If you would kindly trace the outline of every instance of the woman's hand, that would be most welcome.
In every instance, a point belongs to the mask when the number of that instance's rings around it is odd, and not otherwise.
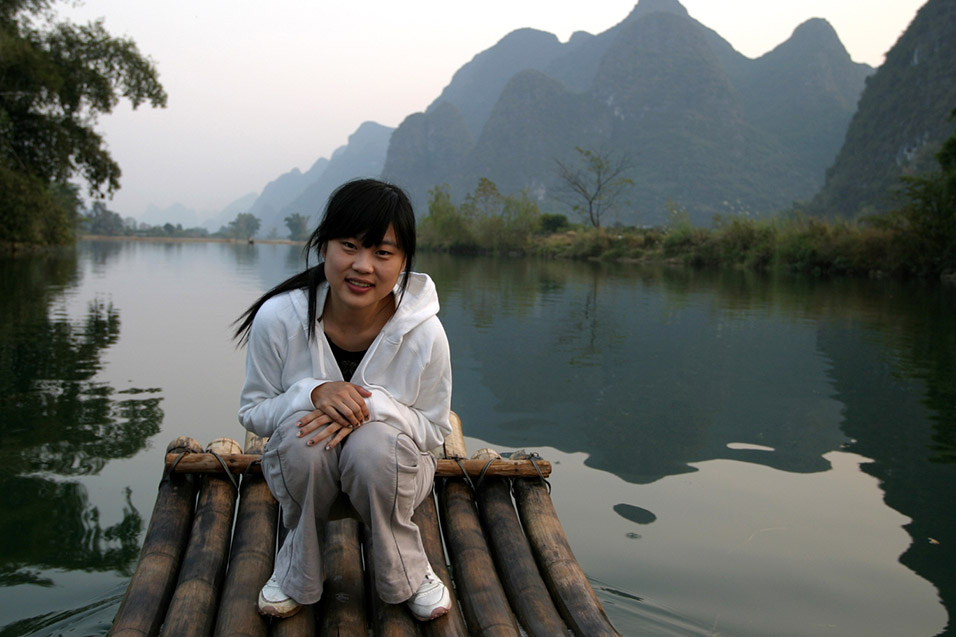
[[[312,403],[317,409],[311,412],[296,423],[299,437],[305,437],[322,428],[317,435],[307,441],[307,445],[313,446],[327,439],[326,450],[332,449],[353,431],[369,419],[369,411],[364,399],[371,396],[371,392],[360,386],[340,381],[321,384],[311,392]]]
[[[343,427],[358,427],[369,419],[369,412],[365,399],[372,396],[370,391],[358,385],[342,381],[326,382],[313,389],[311,393],[312,402],[316,409],[329,417],[332,421]]]
[[[296,424],[298,431],[298,438],[307,437],[315,431],[320,430],[318,434],[307,441],[307,446],[314,446],[327,439],[326,450],[330,450],[347,437],[356,428],[342,426],[335,422],[320,410],[316,410],[301,418]]]

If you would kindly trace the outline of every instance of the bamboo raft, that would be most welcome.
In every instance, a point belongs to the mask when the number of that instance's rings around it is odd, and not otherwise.
[[[405,606],[381,603],[373,589],[370,561],[363,560],[363,526],[344,495],[336,502],[326,529],[324,552],[326,579],[322,600],[287,619],[270,619],[257,614],[258,591],[271,574],[280,528],[278,507],[257,467],[265,440],[249,435],[244,450],[232,439],[217,439],[204,450],[193,438],[178,438],[168,446],[163,476],[140,558],[109,634],[119,636],[253,636],[370,635],[399,636],[524,635],[552,637],[556,635],[618,636],[570,549],[552,503],[546,481],[552,465],[533,454],[515,454],[508,460],[487,449],[467,460],[460,421],[453,416],[455,431],[436,453],[438,459],[433,498],[426,498],[413,515],[432,566],[452,594],[452,610],[442,618],[423,623],[415,621]]]

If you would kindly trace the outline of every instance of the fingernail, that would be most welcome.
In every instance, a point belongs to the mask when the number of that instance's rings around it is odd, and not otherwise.
[[[309,446],[313,446],[314,445],[314,441],[311,440],[307,442],[308,447]]]
[[[326,445],[325,450],[328,451],[332,449],[332,446],[330,445]]]
[[[296,424],[296,426],[302,426],[302,422],[301,421],[297,421]]]

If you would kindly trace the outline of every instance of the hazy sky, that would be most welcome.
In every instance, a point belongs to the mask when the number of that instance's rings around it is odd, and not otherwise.
[[[422,111],[446,86],[457,69],[516,28],[531,27],[553,33],[563,42],[578,29],[597,34],[624,20],[636,3],[632,0],[490,0],[462,3],[439,0],[254,0],[87,0],[75,9],[64,3],[58,13],[80,23],[101,17],[112,35],[131,37],[156,64],[169,97],[168,108],[131,110],[124,104],[98,124],[123,172],[122,187],[108,206],[124,216],[140,217],[151,203],[163,208],[179,202],[207,218],[247,192],[259,192],[269,181],[294,168],[306,171],[318,157],[329,157],[362,122],[371,120],[394,128],[410,113]],[[716,31],[747,57],[759,57],[788,38],[799,24],[813,17],[827,18],[854,60],[877,66],[926,0],[682,0],[691,16]]]

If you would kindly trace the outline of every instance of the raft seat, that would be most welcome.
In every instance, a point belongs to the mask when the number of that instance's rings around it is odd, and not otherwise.
[[[169,444],[167,465],[137,567],[109,635],[219,635],[223,636],[310,635],[547,635],[617,635],[572,553],[553,507],[545,479],[551,471],[549,462],[525,458],[497,459],[493,452],[467,461],[460,422],[454,417],[455,432],[440,450],[433,497],[425,499],[413,515],[432,566],[452,594],[452,610],[442,618],[423,624],[414,620],[404,604],[392,605],[381,602],[375,592],[363,527],[346,495],[338,497],[326,528],[323,558],[326,578],[322,600],[287,619],[269,619],[257,614],[256,605],[259,590],[271,573],[280,529],[278,506],[255,465],[265,441],[247,436],[245,454],[236,442],[225,438],[210,443],[206,454],[193,439],[180,438]]]

